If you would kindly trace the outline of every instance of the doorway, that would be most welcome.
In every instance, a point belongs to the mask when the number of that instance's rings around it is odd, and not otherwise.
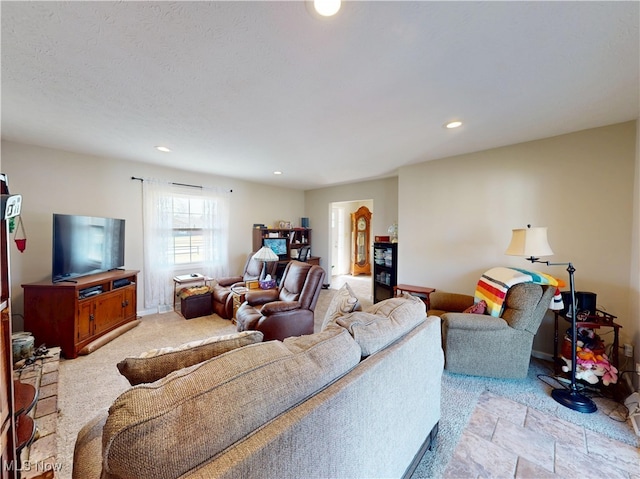
[[[352,248],[351,213],[356,211],[362,206],[366,206],[374,215],[373,200],[371,199],[330,203],[329,254],[330,276],[330,289],[338,289],[346,282],[359,284],[359,291],[369,291],[369,296],[372,296],[372,275],[366,275],[350,276],[350,265],[353,253]],[[372,248],[372,243],[367,247]]]

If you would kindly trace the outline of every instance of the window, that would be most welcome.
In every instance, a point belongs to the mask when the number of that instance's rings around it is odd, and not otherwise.
[[[173,284],[171,279],[175,274],[185,272],[197,272],[213,278],[228,275],[228,256],[229,192],[210,188],[179,187],[170,183],[144,179],[143,184],[143,210],[145,307],[149,308],[156,307],[160,309],[173,306]]]
[[[181,265],[193,263],[200,263],[204,261],[203,249],[204,247],[204,226],[203,221],[204,199],[200,198],[193,198],[176,196],[172,198],[173,206],[172,210],[173,240],[170,245],[172,251],[169,251],[169,255],[173,257],[173,263],[177,265]]]

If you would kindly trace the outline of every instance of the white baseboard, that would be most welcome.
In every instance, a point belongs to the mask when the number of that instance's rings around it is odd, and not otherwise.
[[[138,311],[137,312],[138,317],[141,317],[154,314],[171,312],[173,310],[172,306],[160,306],[162,307],[157,307],[155,308]]]
[[[535,358],[551,362],[553,362],[553,354],[549,353],[545,353],[540,351],[532,350],[531,356]]]

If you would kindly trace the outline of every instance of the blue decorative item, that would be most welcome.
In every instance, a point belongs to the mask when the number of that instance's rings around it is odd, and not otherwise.
[[[269,289],[274,289],[276,286],[276,281],[273,279],[266,279],[264,280],[260,280],[259,283],[260,288],[264,290]]]

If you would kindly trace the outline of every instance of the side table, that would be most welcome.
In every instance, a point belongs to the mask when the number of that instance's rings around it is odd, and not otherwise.
[[[249,290],[249,288],[243,286],[231,287],[231,292],[233,300],[233,308],[232,323],[236,325],[236,314],[239,307],[244,303],[246,294]]]
[[[583,321],[579,319],[576,323],[576,328],[580,328],[597,329],[605,327],[613,328],[614,337],[611,354],[611,364],[617,368],[619,367],[619,330],[622,326],[614,322],[617,317],[602,311],[596,309],[596,314],[587,316]],[[554,362],[556,375],[559,371],[559,367],[562,363],[558,350],[559,338],[558,323],[558,319],[562,318],[571,323],[571,319],[563,315],[557,311],[554,311],[554,325],[555,329],[554,336]]]
[[[394,286],[394,296],[399,296],[402,292],[406,292],[419,297],[424,301],[428,312],[430,308],[430,294],[434,292],[435,288],[416,286],[405,284],[398,284]]]

